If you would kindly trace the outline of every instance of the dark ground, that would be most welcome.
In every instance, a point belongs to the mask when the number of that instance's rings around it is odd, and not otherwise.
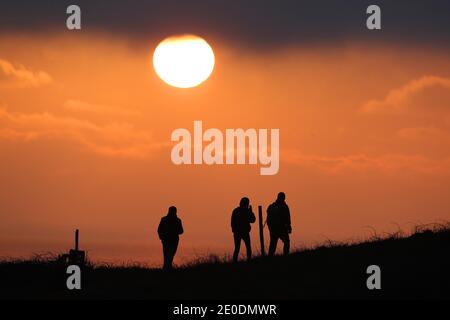
[[[86,267],[82,272],[82,291],[68,291],[65,286],[67,276],[63,265],[50,261],[12,261],[0,263],[0,298],[41,299],[58,298],[107,299],[269,299],[363,298],[386,299],[435,298],[450,298],[450,228],[441,230],[420,232],[406,238],[394,236],[384,239],[374,240],[358,244],[341,244],[324,246],[291,254],[289,257],[257,258],[248,263],[244,262],[235,265],[227,262],[216,261],[212,258],[207,262],[202,262],[167,273],[160,270],[137,267]],[[368,290],[366,286],[366,268],[373,264],[381,267],[381,290]]]

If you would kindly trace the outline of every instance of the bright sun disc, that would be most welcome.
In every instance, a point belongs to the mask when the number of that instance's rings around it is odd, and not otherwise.
[[[209,44],[203,39],[197,36],[191,35],[184,35],[182,36],[175,36],[164,39],[156,48],[153,57],[153,65],[156,72],[163,81],[172,86],[180,88],[189,88],[197,86],[206,80],[211,74],[214,68],[215,60],[213,51]]]

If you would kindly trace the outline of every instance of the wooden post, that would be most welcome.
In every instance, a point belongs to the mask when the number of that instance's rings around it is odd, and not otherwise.
[[[264,236],[263,229],[263,223],[262,210],[262,206],[258,206],[259,225],[259,227],[260,242],[261,248],[261,255],[264,256],[265,256]]]
[[[75,234],[75,250],[78,251],[79,245],[78,247],[79,237],[79,231],[80,230],[76,229]]]

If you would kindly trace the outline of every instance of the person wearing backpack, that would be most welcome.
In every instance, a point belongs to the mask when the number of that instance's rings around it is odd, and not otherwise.
[[[233,257],[233,261],[237,262],[240,249],[241,241],[242,240],[246,246],[247,256],[247,260],[250,260],[252,256],[251,244],[250,237],[251,223],[254,223],[256,220],[255,214],[253,213],[251,204],[250,206],[249,198],[243,197],[240,201],[239,207],[235,208],[232,213],[231,222],[231,226],[233,234],[235,247]]]
[[[175,206],[171,206],[168,211],[167,215],[161,218],[160,223],[158,227],[158,235],[162,242],[163,248],[164,263],[163,268],[165,270],[171,270],[174,257],[176,253],[178,247],[179,241],[179,236],[184,232],[181,220],[177,216],[177,209]]]
[[[267,224],[269,229],[270,235],[270,242],[268,255],[272,257],[275,253],[277,245],[279,239],[284,243],[283,250],[284,255],[288,255],[290,248],[290,240],[289,235],[292,231],[291,222],[290,211],[288,206],[285,201],[286,197],[284,192],[279,192],[276,201],[269,205],[267,212]]]

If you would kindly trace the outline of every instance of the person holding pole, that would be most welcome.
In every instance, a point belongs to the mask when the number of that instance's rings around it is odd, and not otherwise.
[[[277,197],[277,200],[271,204],[269,206],[267,210],[267,224],[269,229],[270,237],[270,242],[268,255],[272,257],[275,253],[278,241],[278,238],[282,240],[284,245],[283,250],[284,255],[288,255],[290,248],[290,242],[289,235],[292,231],[291,222],[290,211],[288,206],[285,201],[286,196],[284,192],[280,192]]]
[[[252,206],[248,204],[250,203],[249,198],[243,197],[240,201],[239,207],[235,208],[232,213],[231,222],[231,226],[234,238],[234,243],[235,247],[233,257],[233,261],[237,262],[241,244],[241,240],[243,240],[246,247],[247,255],[247,259],[250,260],[252,256],[251,244],[250,237],[251,223],[255,223],[256,219],[255,215],[252,210]]]

